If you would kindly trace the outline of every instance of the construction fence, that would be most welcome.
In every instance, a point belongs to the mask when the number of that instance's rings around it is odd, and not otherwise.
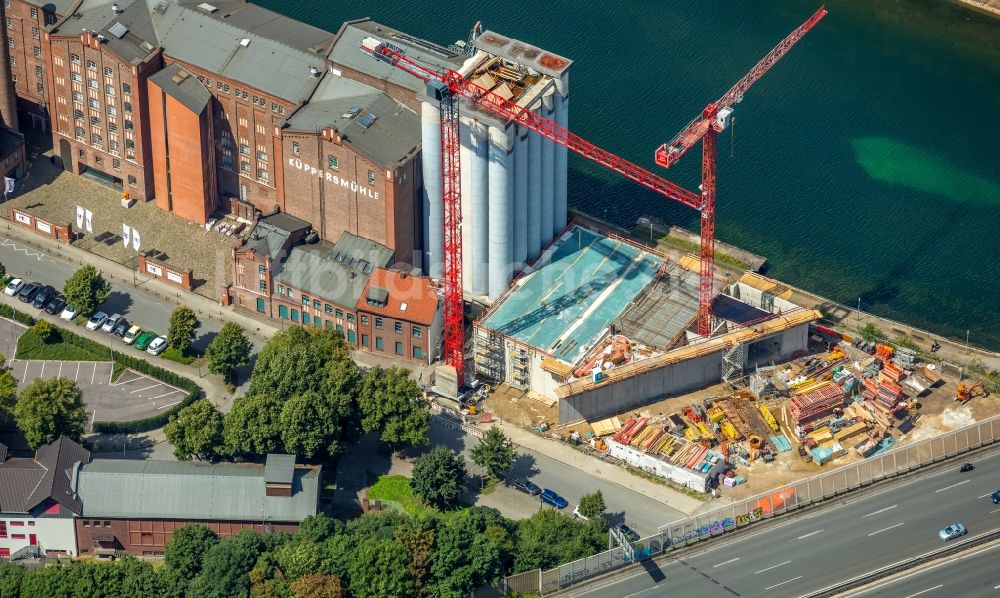
[[[910,472],[950,457],[997,442],[1000,438],[1000,415],[938,436],[899,446],[884,453],[807,478],[702,514],[661,525],[657,534],[641,539],[634,543],[634,556],[628,558],[624,549],[619,547],[544,571],[536,570],[509,576],[501,580],[500,589],[504,592],[538,592],[544,595],[637,561],[744,527],[753,523],[862,488],[875,482]]]

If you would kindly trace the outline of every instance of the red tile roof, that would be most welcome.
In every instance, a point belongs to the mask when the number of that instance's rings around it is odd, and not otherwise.
[[[431,325],[438,308],[439,301],[437,289],[430,277],[414,276],[380,268],[376,268],[372,273],[357,303],[357,310],[425,325]],[[367,295],[374,286],[388,291],[388,300],[385,307],[377,307],[366,302]]]

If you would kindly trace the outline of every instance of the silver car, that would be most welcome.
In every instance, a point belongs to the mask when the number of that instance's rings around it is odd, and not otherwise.
[[[958,538],[968,533],[964,525],[960,523],[956,523],[946,527],[939,532],[939,538],[943,541],[947,541]]]
[[[115,313],[106,319],[102,325],[101,330],[108,333],[112,332],[119,322],[122,320],[123,316],[119,313]]]

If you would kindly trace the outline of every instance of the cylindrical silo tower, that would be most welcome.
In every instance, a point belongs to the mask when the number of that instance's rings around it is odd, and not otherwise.
[[[542,136],[532,130],[528,133],[527,148],[527,239],[527,251],[529,259],[534,259],[541,251],[542,239]]]
[[[513,215],[513,190],[511,185],[513,166],[513,127],[508,126],[505,130],[494,127],[489,127],[489,297],[496,300],[505,290],[512,277],[513,253],[512,223]]]
[[[460,159],[462,210],[463,220],[461,228],[462,232],[463,258],[463,291],[471,291],[472,275],[472,209],[471,180],[470,173],[474,151],[471,145],[469,123],[464,119],[460,119]]]
[[[554,183],[554,234],[558,234],[566,226],[568,217],[567,182],[568,149],[564,146],[558,144],[555,148]],[[555,97],[555,122],[563,128],[568,128],[568,72],[565,72],[561,80],[556,80],[558,92]]]
[[[471,200],[471,214],[467,216],[463,213],[463,222],[471,222],[471,236],[472,270],[471,291],[478,295],[486,295],[489,290],[489,275],[488,271],[490,223],[490,155],[487,129],[478,123],[471,123],[470,128],[471,162],[469,171]]]
[[[438,107],[421,101],[421,122],[422,148],[421,152],[423,187],[424,191],[423,202],[424,252],[424,269],[430,277],[440,277],[442,273],[443,247],[443,212],[441,180],[441,159],[440,114]]]
[[[528,213],[527,209],[528,199],[528,130],[516,125],[514,129],[513,172],[513,260],[515,269],[523,269],[528,259]]]
[[[555,181],[555,143],[547,138],[542,138],[541,191],[541,245],[546,246],[554,236],[554,216],[555,212],[554,203]],[[552,121],[554,117],[553,94],[544,95],[541,109],[542,116]]]

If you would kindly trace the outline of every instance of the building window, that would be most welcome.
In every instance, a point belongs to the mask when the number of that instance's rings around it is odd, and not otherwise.
[[[249,173],[250,171],[250,164],[247,162],[241,162],[241,171],[244,173]]]
[[[283,305],[279,305],[278,310],[278,315],[280,319],[287,319],[288,317],[288,310],[287,306]]]
[[[291,308],[291,320],[294,322],[298,322],[298,310],[293,308],[292,310]]]
[[[46,12],[45,15],[45,23],[48,25],[55,24],[56,21],[55,14],[50,12]]]
[[[403,355],[403,345],[402,343],[397,341],[395,344],[395,353],[398,355]]]
[[[89,70],[96,70],[96,62],[92,60],[87,60],[86,63],[86,68]]]
[[[88,101],[88,105],[93,109],[97,110],[100,109],[100,104],[98,100],[94,98],[90,98]]]
[[[129,83],[122,83],[122,90],[124,94],[130,94],[131,92],[131,87]]]
[[[106,85],[105,87],[105,91],[106,95],[110,96],[114,96],[115,94],[115,90],[114,86],[110,85]]]
[[[268,157],[267,153],[262,151],[258,151],[257,154],[257,160],[261,162],[266,162],[268,161]]]
[[[311,323],[311,319],[309,313],[304,310],[303,309],[302,316],[302,321],[303,325]]]
[[[112,122],[108,122],[108,128],[109,132],[117,132],[118,128],[116,123]]]
[[[259,289],[262,293],[267,291],[267,282],[263,280],[259,282]]]
[[[375,317],[374,320],[375,328],[378,329],[382,329],[383,327],[383,318],[379,317]]]
[[[99,89],[99,84],[97,80],[95,79],[88,79],[88,87],[92,89]]]
[[[103,144],[102,143],[102,139],[100,135],[96,134],[92,134],[91,139],[92,144],[97,145]]]
[[[369,337],[366,333],[361,335],[362,346],[367,347],[369,346]]]
[[[336,318],[341,319],[344,317],[344,313],[341,309],[337,309],[336,308],[335,313]]]
[[[82,93],[74,91],[73,93],[72,91],[72,97],[73,101],[78,103],[82,103],[83,99],[83,97]]]
[[[257,178],[262,181],[267,181],[268,179],[268,173],[267,171],[262,169],[258,169],[257,172]]]
[[[328,314],[332,314],[334,310],[333,306],[329,304],[324,304],[324,313]]]
[[[82,110],[74,110],[74,116],[76,120],[83,120],[84,116],[84,114]]]
[[[133,121],[129,120],[130,119],[125,119],[124,122],[124,126],[125,130],[133,130],[134,126]]]
[[[285,287],[282,285],[278,285],[278,294],[282,296],[286,295],[285,294]]]
[[[69,55],[69,59],[71,63],[79,64],[80,63],[80,59],[79,55],[72,53]]]
[[[347,322],[350,323],[355,323],[356,318],[355,318],[354,314],[347,314]]]
[[[361,325],[364,326],[368,326],[369,324],[369,317],[366,315],[362,315],[361,318]]]
[[[37,8],[31,6],[30,11],[30,17],[33,19],[37,19]]]
[[[35,70],[36,77],[42,78],[43,74],[43,70],[41,66],[36,65]]]
[[[266,272],[266,266],[262,264],[259,264],[258,267],[258,273],[261,274],[265,274]]]
[[[118,142],[112,139],[109,143],[109,145],[110,149],[114,151],[118,150]]]
[[[247,145],[241,144],[240,147],[240,154],[249,156],[251,152],[250,153],[250,149]]]
[[[90,122],[92,127],[100,127],[101,125],[101,121],[99,118],[95,117],[91,117]]]
[[[35,57],[41,57],[41,49],[38,45],[33,48],[33,53]]]
[[[76,127],[75,130],[75,134],[76,138],[81,140],[85,139],[85,133],[84,129],[80,127]],[[82,149],[81,151],[81,155],[83,153]]]
[[[71,71],[70,76],[71,81],[76,82],[82,82],[82,76],[80,73],[72,72]]]
[[[115,158],[112,162],[112,166],[114,170],[120,170],[120,159]]]
[[[298,155],[300,152],[300,147],[299,143],[295,142],[292,143],[292,148],[293,154]]]
[[[83,520],[82,522],[82,526],[85,528],[89,528],[90,526],[90,521],[88,520]]]
[[[321,309],[321,304],[320,300],[316,299],[313,299],[313,307],[316,311],[317,310]]]
[[[36,86],[36,90],[39,94],[43,93],[44,89],[44,85],[41,83],[37,83]]]
[[[328,156],[328,165],[329,169],[335,170],[339,170],[339,158],[332,156]]]
[[[137,187],[137,180],[135,176],[131,175],[130,174],[127,178],[128,182],[128,185],[132,187]]]
[[[370,170],[368,170],[368,180],[369,184],[374,184],[375,182],[375,175],[374,171]]]
[[[414,338],[421,338],[422,336],[422,329],[418,326],[413,326],[411,331]]]
[[[421,359],[424,358],[423,352],[420,346],[414,346],[412,349],[412,354],[413,358],[417,359]]]
[[[375,342],[375,348],[380,351],[384,350],[384,343],[382,338],[380,337],[376,337]]]
[[[302,304],[308,307],[310,305],[311,301],[310,297],[306,295],[302,295]]]
[[[37,27],[32,27],[31,33],[33,38],[38,39],[40,36],[39,28]]]
[[[125,140],[125,145],[126,149],[132,150],[136,147],[135,146],[134,140],[128,139]]]
[[[109,67],[105,67],[104,70],[104,75],[107,77],[113,77],[114,73],[114,72],[113,68]]]
[[[18,540],[18,539],[22,540],[26,538],[24,534],[11,534],[11,539]]]
[[[398,321],[394,323],[394,332],[398,334],[402,334],[403,332],[403,325],[402,323]]]
[[[123,109],[125,113],[130,114],[132,113],[132,106],[130,102],[123,102]]]
[[[330,320],[325,320],[324,324],[325,328],[332,329],[333,327],[333,322]]]

